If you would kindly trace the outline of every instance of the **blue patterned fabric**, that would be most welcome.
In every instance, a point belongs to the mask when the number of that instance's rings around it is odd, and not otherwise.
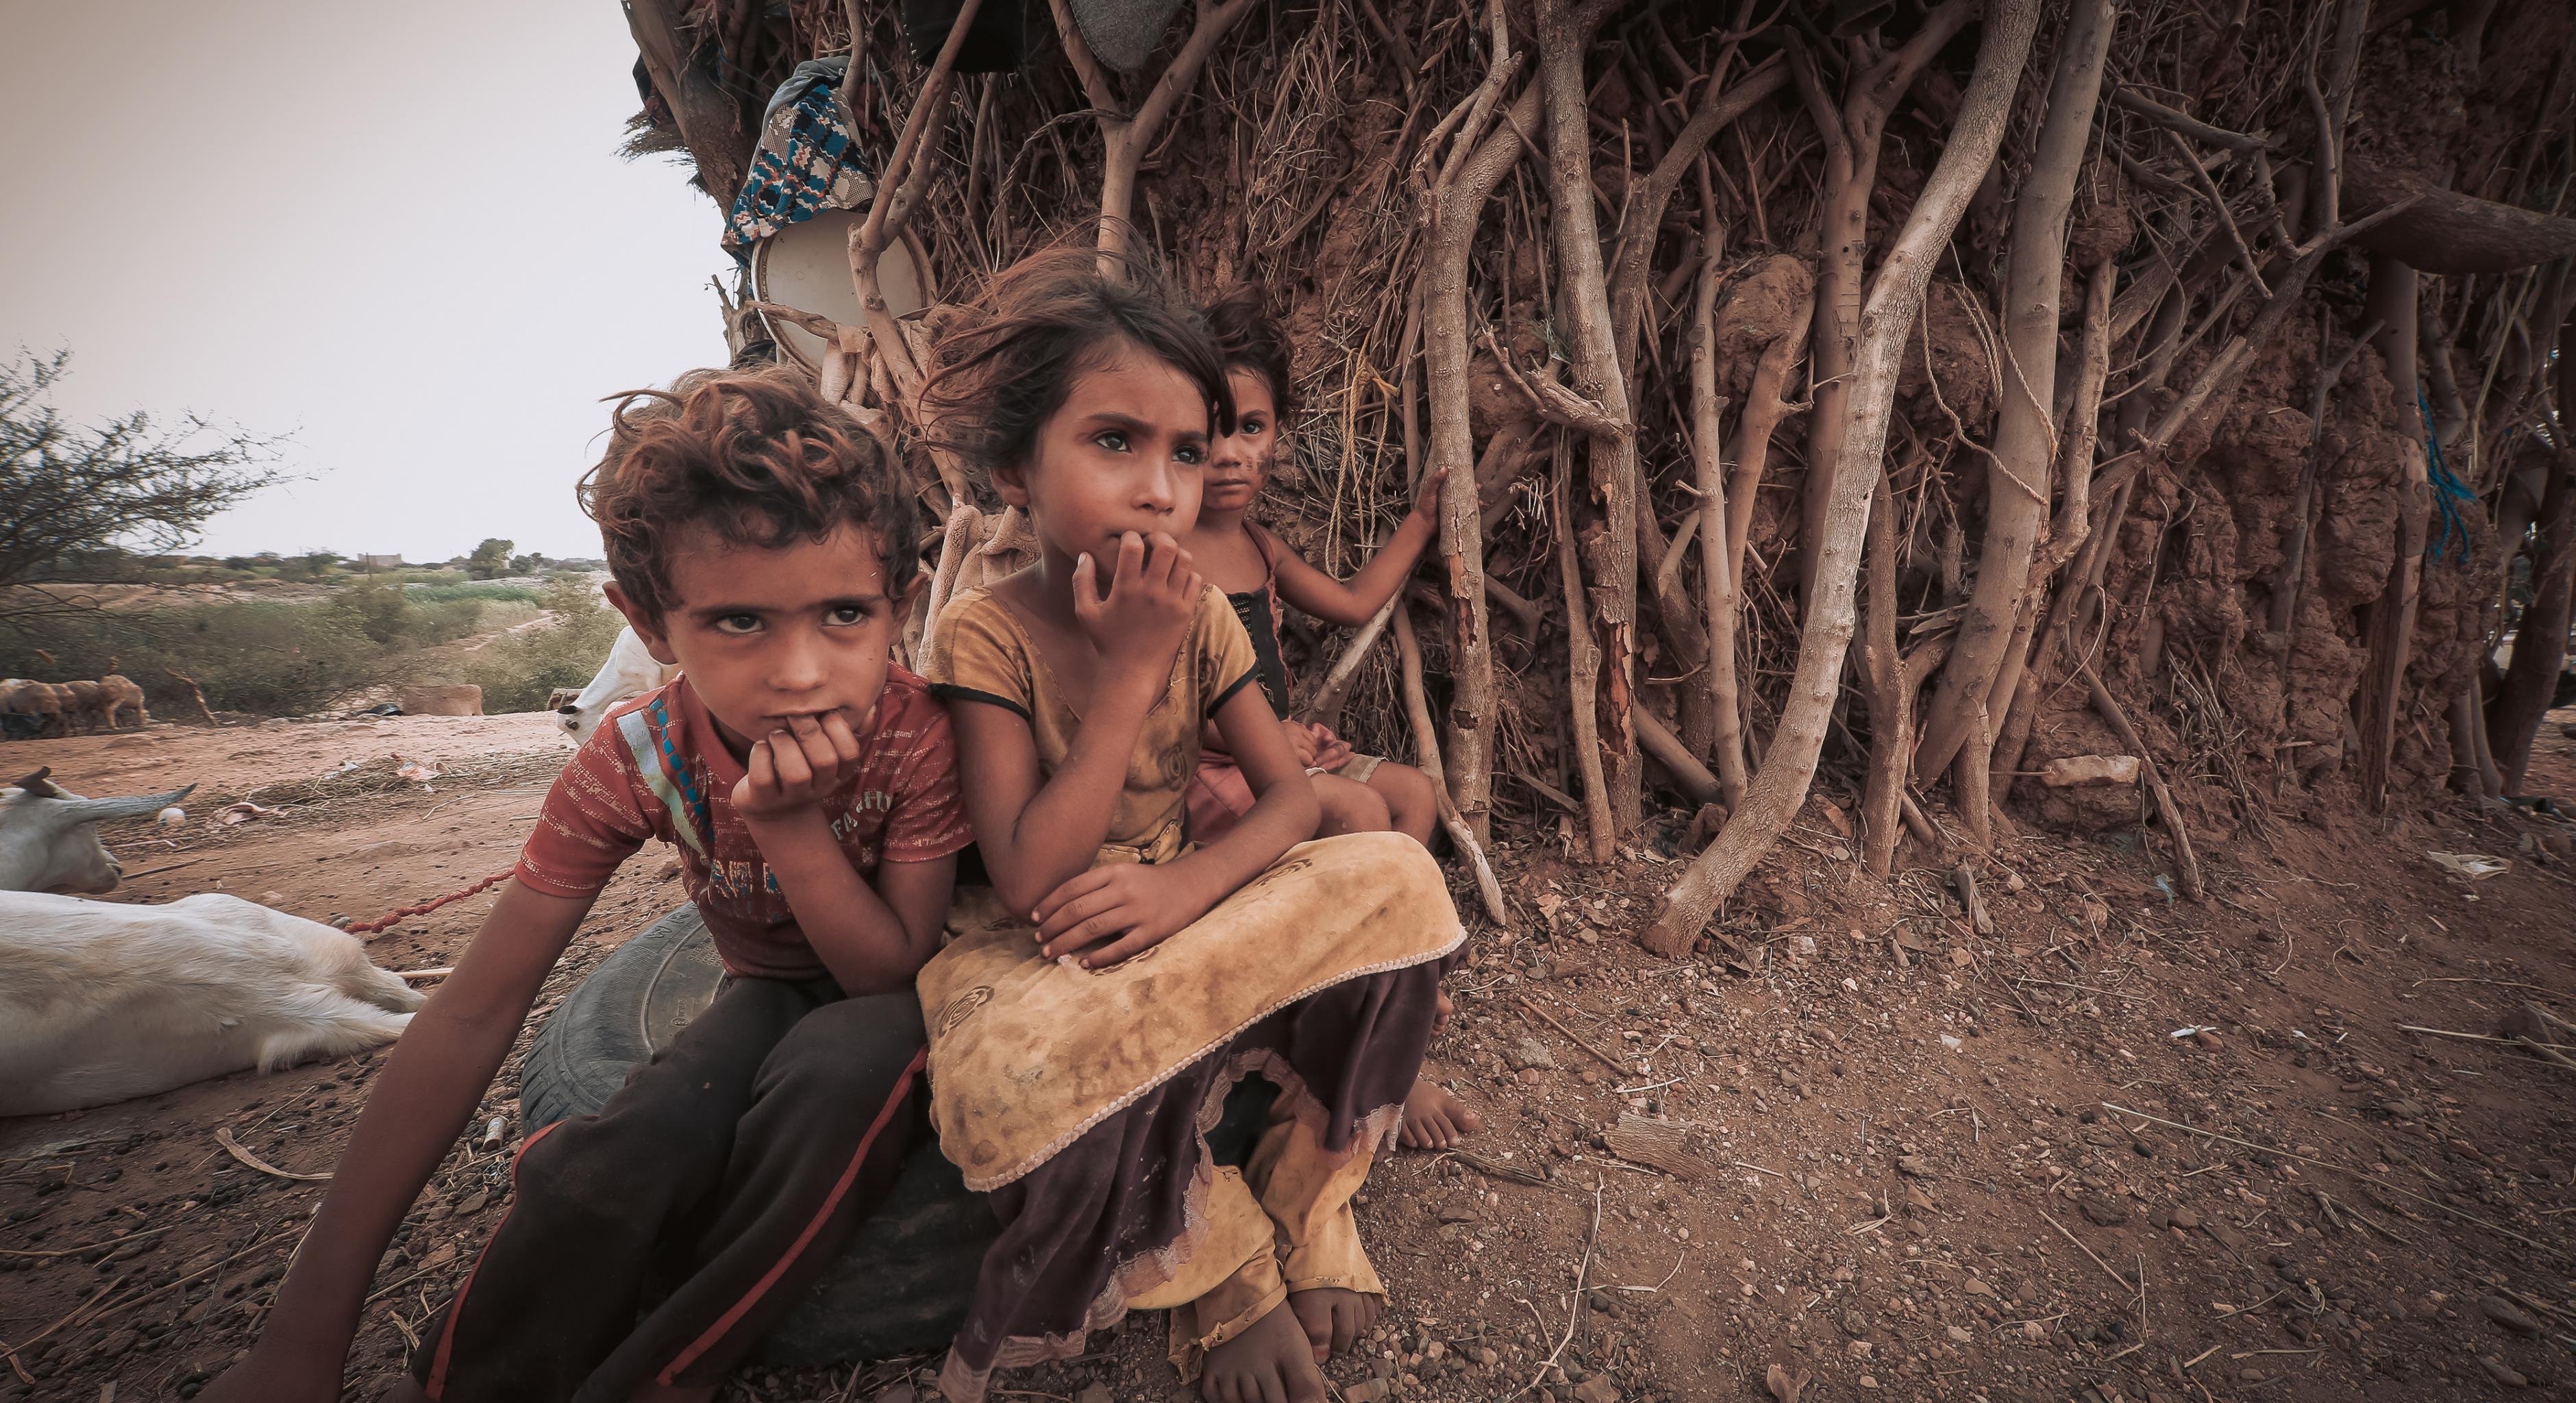
[[[2431,540],[2427,555],[2437,563],[2443,559],[2449,544],[2455,537],[2459,540],[2462,565],[2467,564],[2472,544],[2462,512],[2462,503],[2475,504],[2475,494],[2445,466],[2438,435],[2431,430],[2431,414],[2421,385],[2418,389],[2419,423],[2425,427],[2430,479],[2441,518],[2441,532]]]
[[[747,261],[752,247],[788,226],[828,210],[861,208],[873,197],[872,173],[855,137],[855,119],[839,92],[848,59],[834,57],[803,62],[773,96],[764,116],[762,134],[749,171],[728,215],[722,245],[740,262]]]

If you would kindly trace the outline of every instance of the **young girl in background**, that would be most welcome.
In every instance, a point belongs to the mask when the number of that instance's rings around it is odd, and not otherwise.
[[[1436,505],[1444,473],[1426,477],[1393,537],[1346,583],[1320,570],[1247,515],[1268,484],[1283,448],[1282,420],[1291,409],[1290,345],[1283,331],[1265,312],[1262,288],[1238,283],[1207,308],[1207,320],[1220,348],[1236,413],[1233,430],[1214,440],[1197,522],[1181,541],[1209,582],[1224,591],[1251,639],[1263,688],[1276,715],[1288,717],[1291,693],[1278,642],[1281,599],[1330,624],[1358,628],[1395,596],[1436,533]],[[1392,830],[1429,845],[1437,818],[1437,798],[1430,776],[1412,767],[1356,752],[1326,727],[1284,718],[1280,724],[1294,754],[1307,767],[1323,817],[1316,835]],[[1230,750],[1219,740],[1204,746],[1188,792],[1192,834],[1205,838],[1223,833],[1252,807],[1253,792]],[[1426,1075],[1408,1095],[1401,1138],[1407,1148],[1447,1149],[1482,1126],[1480,1117]],[[1451,1010],[1445,994],[1439,1002],[1442,1022]]]
[[[928,399],[941,430],[1033,524],[1041,558],[1022,572],[955,597],[934,621],[924,671],[952,712],[970,816],[997,899],[951,915],[952,938],[919,979],[940,1144],[1004,1221],[940,1383],[948,1399],[977,1403],[994,1368],[1071,1356],[1129,1309],[1172,1309],[1172,1358],[1214,1403],[1323,1399],[1319,1363],[1373,1326],[1384,1290],[1359,1245],[1349,1200],[1395,1131],[1433,1026],[1439,974],[1464,937],[1437,868],[1420,844],[1393,832],[1308,840],[1320,820],[1312,785],[1259,684],[1253,644],[1222,592],[1207,586],[1179,541],[1197,520],[1212,431],[1234,422],[1222,358],[1204,323],[1145,266],[1070,249],[1028,260],[997,278],[979,323],[947,339]],[[1235,757],[1252,800],[1225,834],[1194,844],[1183,796],[1210,723]],[[1235,1083],[1255,1073],[1279,1086],[1271,1122],[1244,1166],[1216,1166],[1205,1136]]]

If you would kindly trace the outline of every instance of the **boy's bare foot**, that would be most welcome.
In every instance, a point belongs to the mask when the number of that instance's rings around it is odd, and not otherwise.
[[[1311,1346],[1314,1361],[1319,1365],[1331,1356],[1345,1352],[1373,1328],[1380,1314],[1379,1297],[1341,1288],[1318,1287],[1290,1293],[1286,1302]]]
[[[1208,1403],[1322,1403],[1326,1395],[1325,1381],[1317,1366],[1322,1352],[1309,1346],[1300,1313],[1290,1308],[1274,1308],[1240,1335],[1209,1351],[1203,1363],[1201,1393]],[[1293,1308],[1299,1297],[1292,1294],[1288,1304]]]
[[[1406,1099],[1400,1133],[1400,1145],[1406,1149],[1453,1149],[1462,1139],[1481,1128],[1481,1117],[1427,1074],[1417,1079]]]
[[[1435,1035],[1445,1030],[1454,1012],[1454,1004],[1445,991],[1435,988],[1436,1003],[1434,1024],[1432,1031]]]

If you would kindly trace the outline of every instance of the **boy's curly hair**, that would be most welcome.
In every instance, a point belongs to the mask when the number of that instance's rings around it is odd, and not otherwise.
[[[672,607],[671,558],[683,534],[702,526],[727,546],[775,549],[803,540],[820,542],[842,525],[866,528],[885,571],[888,594],[900,597],[918,569],[919,512],[878,443],[793,369],[773,365],[752,370],[690,370],[665,390],[641,389],[615,395],[608,449],[578,486],[583,509],[599,524],[611,573],[628,598],[655,619]]]
[[[1228,369],[1248,369],[1265,379],[1271,391],[1277,419],[1285,421],[1294,409],[1290,375],[1292,347],[1283,329],[1267,312],[1267,289],[1261,284],[1247,281],[1234,284],[1208,305],[1205,316]]]
[[[939,440],[985,471],[1027,462],[1042,426],[1064,406],[1075,380],[1133,347],[1187,375],[1208,399],[1214,432],[1232,432],[1234,409],[1221,350],[1200,313],[1152,260],[1138,254],[1108,254],[1069,242],[1025,258],[997,276],[980,299],[971,320],[939,340],[937,367],[922,395]],[[1101,271],[1106,258],[1115,272]]]

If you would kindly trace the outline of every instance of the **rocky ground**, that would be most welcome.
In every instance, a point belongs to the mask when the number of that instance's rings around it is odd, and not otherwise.
[[[2161,837],[2018,838],[1971,862],[1973,907],[1950,860],[1878,884],[1858,872],[1841,812],[1820,801],[1694,961],[1665,965],[1626,940],[1677,863],[1660,828],[1609,870],[1576,866],[1534,841],[1501,852],[1515,927],[1479,933],[1437,1068],[1489,1123],[1461,1153],[1397,1156],[1373,1180],[1360,1212],[1394,1299],[1379,1340],[1329,1371],[1348,1403],[1548,1396],[1588,1403],[1708,1399],[2309,1400],[2576,1396],[2576,1143],[2569,1138],[2576,1071],[2503,1037],[2576,1044],[2525,1006],[2576,1019],[2576,881],[2564,822],[2455,802],[2397,820],[2254,832],[2208,855],[2209,901],[2176,900]],[[184,1398],[249,1342],[320,1186],[242,1163],[214,1139],[221,1128],[273,1171],[328,1171],[380,1058],[226,1078],[110,1108],[0,1124],[0,1399]],[[505,868],[564,749],[542,716],[285,723],[11,744],[4,757],[93,795],[199,784],[186,825],[117,834],[136,901],[222,888],[307,916],[369,919]],[[385,1261],[350,1368],[351,1397],[375,1397],[424,1317],[461,1276],[508,1195],[516,1069],[507,1070]],[[1097,1336],[1093,1355],[1004,1380],[1011,1395],[1078,1403],[1180,1397],[1155,1320]],[[795,1372],[745,1371],[726,1396],[763,1400],[925,1397],[933,1359]],[[603,953],[679,899],[651,854],[623,872],[539,1004],[549,1008]],[[446,964],[489,905],[478,896],[401,924],[374,943],[377,962],[404,971]],[[2576,796],[2576,747],[2549,724],[2532,788]],[[2429,852],[2505,858],[2500,875],[2462,877]],[[281,813],[226,828],[211,818],[245,794]],[[397,776],[392,755],[440,768],[426,787]]]

